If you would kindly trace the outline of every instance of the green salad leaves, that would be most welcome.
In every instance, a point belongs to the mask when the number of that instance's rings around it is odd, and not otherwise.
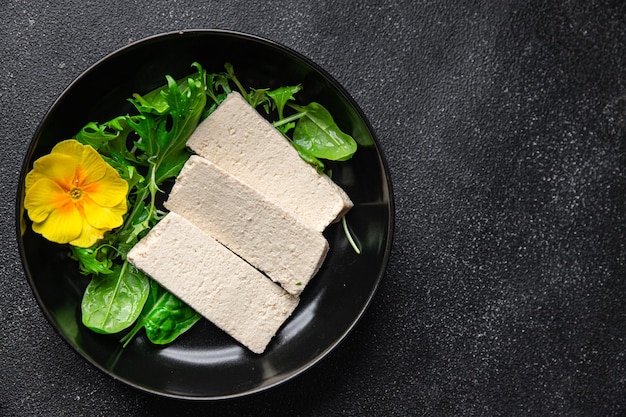
[[[353,138],[341,131],[328,111],[320,103],[295,104],[295,95],[303,88],[299,85],[282,87],[273,90],[245,88],[236,77],[233,67],[227,63],[224,72],[209,74],[197,63],[193,63],[196,72],[177,81],[166,75],[166,84],[144,95],[135,94],[129,99],[137,114],[120,116],[103,123],[89,122],[75,135],[75,139],[83,144],[92,146],[129,184],[128,209],[122,226],[105,234],[103,238],[90,248],[71,247],[70,257],[78,262],[80,272],[90,278],[81,303],[82,320],[84,325],[95,332],[113,334],[129,330],[121,339],[125,347],[142,328],[150,341],[156,344],[169,343],[193,326],[201,318],[198,314],[126,260],[127,253],[165,214],[159,202],[163,198],[165,185],[175,179],[190,155],[186,142],[201,120],[206,117],[236,88],[253,107],[263,109],[276,128],[291,142],[302,158],[322,172],[325,168],[322,160],[345,161],[357,151],[357,145]],[[353,240],[348,238],[358,252]]]

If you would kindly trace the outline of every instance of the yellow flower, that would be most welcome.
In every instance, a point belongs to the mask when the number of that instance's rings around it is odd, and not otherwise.
[[[26,176],[24,205],[33,224],[33,230],[51,241],[59,243],[69,243],[76,246],[90,247],[108,231],[121,225],[127,209],[126,197],[128,190],[128,183],[121,178],[118,172],[103,160],[100,154],[90,146],[81,144],[75,140],[66,140],[56,145],[51,152],[35,161],[33,168]]]

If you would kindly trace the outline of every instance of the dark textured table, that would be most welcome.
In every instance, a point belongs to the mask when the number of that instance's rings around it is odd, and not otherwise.
[[[530,2],[376,1],[351,2],[301,1],[82,1],[4,0],[0,5],[0,76],[2,208],[2,252],[0,314],[0,416],[163,416],[184,415],[241,416],[626,416],[626,3],[591,1]],[[21,268],[15,236],[15,197],[19,171],[30,140],[46,110],[73,79],[104,56],[133,41],[161,32],[195,28],[223,28],[264,36],[292,48],[317,62],[345,86],[370,119],[389,162],[396,202],[396,236],[387,273],[367,313],[346,340],[322,362],[289,383],[244,399],[211,403],[188,403],[140,393],[92,368],[55,333],[37,305]]]

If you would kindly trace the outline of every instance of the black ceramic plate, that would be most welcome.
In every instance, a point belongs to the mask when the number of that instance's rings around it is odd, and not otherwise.
[[[331,248],[323,267],[303,293],[299,307],[261,355],[251,353],[204,319],[173,343],[164,347],[152,345],[141,335],[122,351],[118,336],[97,335],[82,326],[80,318],[80,302],[87,280],[77,272],[75,263],[67,258],[67,247],[50,243],[33,233],[22,211],[18,209],[18,241],[25,272],[39,305],[60,335],[84,358],[106,373],[139,389],[166,396],[193,399],[215,399],[241,396],[269,388],[292,378],[318,362],[343,340],[365,311],[384,273],[391,246],[393,219],[392,191],[385,162],[371,128],[359,108],[342,87],[323,70],[298,53],[264,39],[233,32],[203,30],[170,33],[149,38],[130,45],[103,59],[75,80],[53,105],[36,131],[22,169],[18,199],[23,202],[23,179],[35,159],[49,152],[55,143],[72,136],[88,121],[102,122],[132,110],[126,99],[134,93],[144,93],[163,84],[167,73],[176,78],[195,72],[189,65],[196,60],[209,72],[223,71],[224,62],[231,62],[244,85],[258,88],[302,84],[304,88],[298,95],[302,103],[318,101],[328,108],[341,128],[355,137],[362,145],[350,161],[333,166],[333,179],[347,191],[355,205],[347,218],[362,247],[363,253],[357,256],[349,245],[339,225],[331,225],[325,233]]]

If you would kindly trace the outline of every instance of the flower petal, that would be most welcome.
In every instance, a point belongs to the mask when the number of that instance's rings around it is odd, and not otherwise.
[[[82,190],[99,205],[105,207],[113,207],[119,205],[122,200],[125,200],[128,190],[128,183],[123,179],[122,179],[117,171],[111,167],[107,165],[105,175],[97,182],[85,185]]]
[[[86,221],[92,226],[96,228],[110,230],[119,226],[123,223],[123,216],[126,211],[126,201],[124,198],[121,203],[113,207],[103,207],[99,205],[88,196],[86,196],[81,200],[82,208]]]
[[[48,217],[42,222],[33,223],[33,229],[36,233],[40,233],[48,240],[59,243],[67,243],[75,239],[80,235],[83,228],[83,220],[81,215],[73,203],[71,201],[61,207],[49,213]]]
[[[83,223],[83,227],[80,234],[77,239],[68,242],[72,245],[86,248],[91,246],[104,236],[104,233],[109,230],[103,229],[99,229],[92,226],[86,221]]]
[[[82,144],[74,139],[70,139],[58,143],[52,150],[52,154],[63,155],[69,156],[75,159],[77,163],[73,178],[76,182],[73,186],[82,186],[99,180],[104,176],[107,165],[100,155],[91,146]]]
[[[82,159],[82,153],[85,146],[79,142],[74,139],[70,139],[59,142],[52,149],[51,153],[65,154],[74,157],[79,161]]]
[[[42,178],[47,178],[53,180],[68,190],[72,187],[72,181],[78,167],[78,159],[64,154],[48,154],[40,158],[34,162],[33,169],[27,174],[25,184],[27,190]]]
[[[30,219],[34,222],[38,223],[42,222],[48,217],[50,213],[62,207],[71,202],[69,195],[54,181],[46,177],[43,177],[26,189],[24,202],[24,206],[28,212]]]
[[[96,182],[101,181],[107,172],[107,168],[112,169],[104,160],[98,152],[90,146],[86,145],[82,146],[82,150],[80,168],[77,173],[77,178],[81,187],[83,187]]]

